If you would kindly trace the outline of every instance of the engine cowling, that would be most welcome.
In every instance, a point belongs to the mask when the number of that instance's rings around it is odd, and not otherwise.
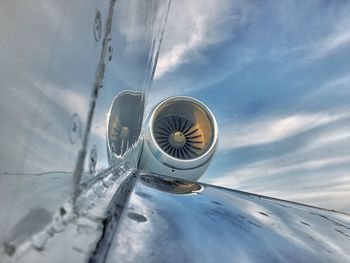
[[[184,96],[178,96],[166,99],[157,105],[147,118],[144,130],[144,143],[142,153],[140,157],[139,168],[145,170],[166,175],[192,180],[196,180],[201,177],[206,170],[215,152],[218,139],[218,130],[216,121],[214,116],[208,107],[199,101],[193,98]]]

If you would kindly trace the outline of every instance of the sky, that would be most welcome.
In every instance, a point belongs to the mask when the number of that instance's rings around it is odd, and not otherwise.
[[[154,80],[149,97],[149,108],[168,96],[177,95],[193,96],[208,105],[215,114],[219,127],[219,146],[212,164],[200,181],[216,185],[295,201],[346,212],[350,212],[350,29],[350,2],[346,1],[298,1],[245,1],[223,0],[201,1],[191,0],[177,0],[172,2],[164,35]]]

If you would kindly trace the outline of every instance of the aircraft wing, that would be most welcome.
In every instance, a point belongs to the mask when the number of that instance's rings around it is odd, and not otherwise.
[[[66,203],[62,208],[66,213],[39,234],[20,246],[14,257],[6,257],[11,262],[53,262],[84,262],[284,262],[348,262],[350,257],[350,215],[324,209],[287,201],[185,180],[134,170],[107,176],[102,184],[97,180],[86,193],[82,193],[80,213],[75,214]],[[50,229],[60,229],[60,231],[50,233]],[[46,244],[41,249],[40,244]]]
[[[350,215],[343,214],[290,202],[223,188],[146,173],[140,173],[128,199],[124,206],[118,221],[118,225],[107,255],[105,262],[114,262],[119,259],[124,262],[280,262],[348,262],[350,257]]]

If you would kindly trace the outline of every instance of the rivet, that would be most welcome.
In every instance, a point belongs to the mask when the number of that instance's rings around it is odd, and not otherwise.
[[[69,139],[72,144],[76,143],[77,141],[81,139],[82,135],[82,131],[81,122],[79,115],[76,113],[75,112],[72,116],[69,129]]]
[[[113,56],[113,51],[112,40],[110,37],[108,40],[107,55],[108,61],[111,61]]]
[[[90,151],[89,158],[89,170],[90,174],[94,174],[96,170],[97,158],[97,148],[95,144]]]
[[[101,14],[99,10],[97,10],[96,13],[94,21],[94,25],[93,29],[94,37],[96,42],[99,42],[101,38],[102,27]]]

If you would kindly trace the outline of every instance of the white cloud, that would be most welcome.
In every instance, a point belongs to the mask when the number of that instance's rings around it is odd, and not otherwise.
[[[346,168],[340,169],[338,168],[348,166],[350,162],[350,155],[345,156],[308,160],[303,161],[301,157],[299,163],[296,159],[288,164],[287,158],[278,158],[268,161],[257,162],[241,169],[228,173],[222,177],[209,179],[209,183],[226,187],[284,199],[291,200],[342,211],[349,211],[348,204],[349,193],[348,189],[350,185],[349,173]],[[330,173],[329,167],[333,167]]]
[[[278,115],[265,115],[256,119],[248,118],[242,122],[230,113],[233,118],[221,124],[219,154],[226,157],[220,160],[214,159],[213,169],[208,171],[208,181],[214,184],[306,202],[319,203],[323,206],[333,207],[327,197],[331,197],[335,204],[337,197],[342,197],[338,205],[345,207],[344,197],[348,197],[344,189],[349,186],[348,173],[345,168],[350,161],[350,157],[346,151],[350,136],[348,121],[350,114],[347,106],[340,105],[348,96],[349,76],[344,75],[318,86],[319,82],[325,79],[324,71],[317,70],[319,65],[310,71],[305,71],[306,79],[299,72],[317,60],[329,57],[334,54],[341,54],[350,43],[350,31],[345,5],[334,4],[326,6],[322,3],[312,3],[301,6],[296,3],[276,5],[270,3],[254,6],[250,3],[235,3],[224,0],[206,1],[189,1],[179,0],[172,3],[156,72],[156,89],[152,95],[151,104],[169,95],[190,94],[201,89],[213,86],[251,63],[252,67],[247,67],[242,78],[249,76],[254,80],[260,68],[264,73],[263,62],[273,66],[273,73],[267,66],[266,71],[272,75],[266,75],[266,81],[287,81],[292,77],[300,82],[295,84],[295,93],[300,95],[294,106],[287,104],[285,108],[280,108],[281,101],[289,101],[293,98],[287,98],[288,92],[276,99],[277,105],[269,105],[271,109],[275,108]],[[238,73],[235,89],[248,96],[251,101],[260,100],[260,92],[249,93],[251,88],[241,85]],[[194,65],[186,72],[168,74],[186,64]],[[235,90],[231,89],[214,90],[233,97]],[[317,7],[320,11],[310,15],[305,7]],[[308,82],[309,75],[314,76],[316,87]],[[217,50],[224,59],[215,62]],[[209,98],[210,102],[220,109],[223,105],[217,105]],[[241,112],[239,104],[234,110]],[[309,110],[320,111],[312,114]],[[275,92],[268,88],[265,92]],[[345,61],[339,60],[346,67]],[[247,88],[247,94],[242,89]],[[261,85],[266,84],[263,79]],[[234,149],[248,146],[248,148]]]
[[[334,24],[333,28],[326,36],[321,38],[309,47],[310,51],[310,55],[306,56],[303,61],[309,62],[313,62],[317,60],[328,56],[334,53],[348,45],[350,45],[350,31],[348,25],[350,21],[347,17],[344,19],[339,19],[340,21]]]
[[[225,0],[203,1],[190,1],[181,0],[172,2],[166,27],[160,54],[155,75],[156,79],[168,72],[173,70],[180,65],[191,61],[198,60],[203,63],[207,63],[207,58],[203,55],[202,51],[212,45],[219,44],[232,37],[232,29],[244,23],[249,9],[249,5],[245,3],[236,3],[235,1]]]
[[[254,122],[250,122],[241,124],[233,124],[224,126],[220,134],[220,150],[227,150],[244,146],[250,146],[259,144],[270,143],[292,136],[310,129],[335,121],[349,117],[350,113],[337,113],[319,112],[321,113],[307,114],[296,114],[280,118],[272,119],[261,119]]]
[[[208,179],[209,183],[226,187],[301,202],[344,211],[348,211],[348,205],[344,198],[348,198],[348,188],[350,184],[348,168],[350,163],[350,155],[346,150],[349,146],[349,140],[350,136],[348,120],[350,116],[350,112],[339,112],[335,113],[323,112],[315,114],[294,115],[289,117],[267,121],[259,121],[244,127],[252,132],[248,133],[241,132],[232,142],[229,137],[222,137],[221,146],[225,149],[233,149],[240,146],[251,146],[254,156],[254,147],[261,143],[271,144],[281,139],[305,132],[310,129],[328,125],[326,129],[321,128],[322,132],[309,137],[307,141],[293,152],[288,149],[278,152],[279,144],[274,144],[276,153],[272,156],[267,152],[258,150],[259,159],[250,159],[249,155],[242,154],[249,161],[235,167],[233,164],[231,170],[219,177],[212,177]],[[229,136],[234,136],[235,132],[225,129],[225,133]],[[241,157],[233,155],[233,160]]]
[[[309,100],[315,99],[315,97],[320,96],[331,93],[338,94],[343,91],[344,92],[349,92],[348,88],[350,84],[350,75],[348,74],[330,80],[325,83],[318,89],[310,95]]]
[[[335,32],[327,38],[325,42],[321,44],[318,50],[317,55],[320,57],[327,55],[333,52],[337,49],[345,45],[350,44],[350,31],[347,26],[343,27]]]
[[[258,178],[286,173],[301,171],[305,172],[306,171],[320,168],[333,165],[337,165],[348,164],[350,161],[350,156],[343,156],[339,157],[335,157],[296,162],[298,163],[287,164],[283,163],[286,161],[281,158],[276,158],[272,160],[268,161],[257,162],[245,168],[230,173],[225,176],[218,178],[214,178],[210,181],[216,184],[234,188],[246,182],[247,180],[255,177]],[[279,181],[276,177],[276,182],[280,183],[281,181],[281,177]]]

